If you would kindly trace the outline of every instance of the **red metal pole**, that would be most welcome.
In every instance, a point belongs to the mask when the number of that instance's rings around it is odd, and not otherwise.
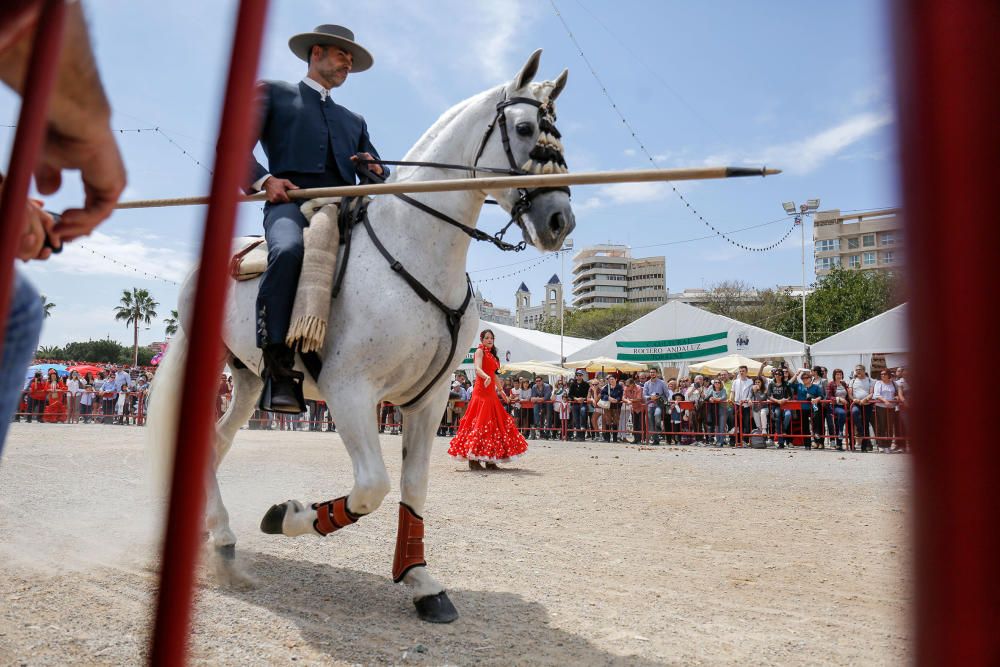
[[[211,190],[211,202],[207,213],[191,330],[199,332],[192,339],[185,370],[184,389],[179,414],[185,416],[178,430],[171,498],[162,559],[162,569],[151,657],[152,665],[184,665],[191,612],[192,590],[205,498],[205,482],[215,419],[215,399],[223,314],[226,296],[228,255],[234,228],[239,186],[247,172],[247,148],[251,145],[256,114],[254,87],[268,2],[264,0],[242,0],[235,29],[224,109],[221,118],[217,156]]]
[[[982,431],[995,412],[995,398],[990,391],[967,391],[963,396],[969,417],[954,427],[941,419],[941,363],[965,354],[991,351],[996,340],[995,289],[1000,230],[996,223],[997,167],[1000,151],[1000,8],[996,0],[952,2],[898,0],[895,5],[898,99],[910,307],[913,466],[916,510],[916,564],[915,653],[918,665],[999,665],[1000,657],[1000,446]],[[996,375],[992,364],[972,371],[988,383]]]
[[[48,106],[57,73],[66,13],[66,0],[46,0],[36,24],[35,37],[25,83],[25,89],[10,161],[9,173],[4,181],[3,196],[0,202],[0,332],[5,331],[9,314],[13,287],[14,265],[18,242],[22,234],[25,210],[32,174],[39,157],[46,130]],[[3,350],[4,336],[0,334],[0,356]]]

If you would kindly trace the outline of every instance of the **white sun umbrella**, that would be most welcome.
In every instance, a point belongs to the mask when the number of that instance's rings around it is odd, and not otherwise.
[[[608,357],[595,357],[595,358],[572,361],[565,363],[566,368],[575,369],[584,369],[589,372],[615,371],[620,372],[636,372],[648,370],[648,365],[643,363],[624,360],[619,360]]]
[[[504,373],[511,372],[525,372],[532,373],[536,375],[559,376],[566,374],[566,369],[554,364],[540,361],[532,361],[513,362],[505,364],[500,367],[500,372]]]
[[[741,365],[747,365],[749,376],[756,376],[763,365],[763,374],[769,376],[773,367],[765,365],[761,362],[738,354],[730,354],[694,364],[688,367],[688,372],[714,376],[724,371],[736,374]]]

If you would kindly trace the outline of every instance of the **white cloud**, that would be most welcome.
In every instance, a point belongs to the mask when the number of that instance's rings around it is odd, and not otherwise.
[[[64,251],[45,262],[33,262],[26,265],[27,273],[59,273],[89,276],[125,276],[136,278],[152,279],[161,278],[180,283],[193,267],[193,255],[170,247],[149,245],[141,238],[128,238],[97,231],[89,237],[66,245]]]
[[[827,129],[801,140],[766,147],[754,155],[743,159],[744,163],[761,164],[778,167],[790,173],[805,174],[813,171],[845,149],[853,145],[893,122],[894,118],[890,112],[867,112],[855,115]],[[723,156],[712,156],[716,159]]]
[[[526,33],[525,26],[532,26],[541,8],[527,0],[511,0],[477,3],[475,11],[469,11],[467,2],[458,0],[436,3],[432,12],[422,3],[393,3],[391,11],[387,11],[365,25],[365,41],[370,43],[379,60],[405,78],[429,104],[446,107],[455,102],[454,90],[456,81],[467,80],[473,90],[509,81],[533,49],[523,39]],[[443,59],[429,45],[446,45],[446,51],[460,56]]]
[[[635,204],[661,200],[666,197],[669,192],[669,186],[662,182],[641,182],[637,183],[622,183],[607,185],[600,188],[598,197],[612,204]]]

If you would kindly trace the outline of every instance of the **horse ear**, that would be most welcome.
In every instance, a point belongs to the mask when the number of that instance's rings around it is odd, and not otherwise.
[[[549,97],[549,101],[554,101],[564,89],[568,78],[568,69],[564,69],[556,79],[554,82],[554,87]]]
[[[542,49],[537,49],[531,55],[514,79],[514,84],[512,90],[518,90],[522,88],[532,81],[539,68],[540,60]]]

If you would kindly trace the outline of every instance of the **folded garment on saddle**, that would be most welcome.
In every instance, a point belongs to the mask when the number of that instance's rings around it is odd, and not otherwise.
[[[233,279],[239,281],[253,280],[260,277],[266,271],[268,248],[264,237],[250,236],[235,238],[232,249],[233,253],[230,263],[230,274]],[[333,217],[335,222],[341,197],[320,198],[307,201],[299,208],[307,220],[311,220],[312,216],[324,206],[331,205],[335,207]],[[304,241],[307,248],[317,240],[315,236],[311,242],[309,237],[314,235],[304,234]],[[339,244],[339,237],[334,241]]]

